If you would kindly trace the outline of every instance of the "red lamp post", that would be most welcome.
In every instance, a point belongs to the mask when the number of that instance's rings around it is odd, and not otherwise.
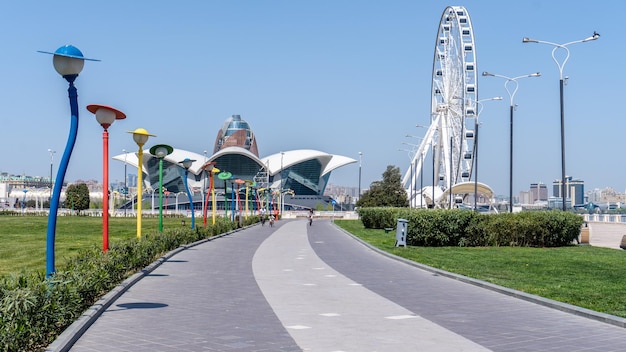
[[[107,252],[109,245],[109,235],[109,210],[108,205],[109,199],[108,195],[109,183],[108,177],[109,173],[108,166],[108,142],[109,138],[108,129],[115,120],[125,119],[126,115],[122,112],[109,106],[94,104],[87,106],[87,110],[94,114],[95,114],[97,122],[103,127],[103,251]]]
[[[216,163],[214,162],[206,162],[201,168],[209,173],[210,183],[209,189],[206,193],[206,196],[204,201],[203,222],[203,226],[206,227],[207,223],[207,215],[209,195],[210,195],[212,190],[213,190],[213,170]],[[214,223],[214,218],[213,220],[213,225]]]

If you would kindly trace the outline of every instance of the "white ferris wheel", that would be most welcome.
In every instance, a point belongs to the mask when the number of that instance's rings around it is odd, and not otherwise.
[[[448,6],[443,12],[439,25],[434,49],[431,96],[432,94],[430,125],[424,137],[413,155],[411,165],[403,177],[403,184],[409,192],[410,205],[414,207],[426,206],[443,207],[451,203],[457,186],[471,182],[474,165],[474,135],[477,94],[476,54],[473,30],[469,14],[463,6]],[[429,185],[420,189],[416,181],[423,169],[423,164],[428,153],[432,153],[432,163],[433,173]],[[456,194],[455,202],[462,201],[463,197]],[[423,180],[428,177],[422,174]]]

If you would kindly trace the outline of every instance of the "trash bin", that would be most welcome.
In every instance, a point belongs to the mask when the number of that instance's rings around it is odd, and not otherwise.
[[[588,246],[590,238],[589,237],[589,230],[590,230],[587,223],[585,222],[582,227],[580,233],[580,238],[579,243],[582,244],[587,244]]]
[[[408,220],[404,219],[399,219],[397,220],[396,233],[396,241],[395,246],[397,247],[402,246],[406,247],[406,236],[407,232]]]

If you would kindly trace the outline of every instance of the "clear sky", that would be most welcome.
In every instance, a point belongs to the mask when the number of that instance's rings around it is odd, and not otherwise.
[[[567,174],[585,181],[586,189],[612,187],[623,193],[626,187],[624,156],[624,109],[618,102],[624,100],[626,42],[621,18],[626,12],[626,1],[584,1],[576,0],[526,1],[474,0],[461,4],[438,1],[359,1],[355,0],[283,1],[73,1],[23,1],[5,1],[0,4],[0,30],[5,51],[0,69],[0,101],[2,108],[0,171],[35,176],[49,176],[50,163],[49,147],[57,151],[54,160],[55,175],[70,127],[67,82],[53,70],[51,57],[36,50],[53,51],[66,43],[78,47],[86,57],[103,60],[88,63],[76,81],[79,96],[80,120],[78,138],[65,180],[102,179],[102,129],[85,107],[89,104],[107,104],[126,112],[128,118],[110,127],[110,155],[138,149],[128,131],[141,127],[156,135],[145,147],[160,143],[195,152],[212,151],[215,136],[225,119],[236,113],[249,122],[255,131],[261,156],[294,149],[316,149],[357,159],[362,151],[362,189],[381,177],[387,165],[399,166],[403,174],[410,163],[402,142],[418,143],[405,135],[423,136],[425,129],[414,126],[429,124],[434,43],[441,14],[447,5],[464,5],[472,18],[476,44],[478,72],[487,71],[511,77],[539,71],[543,77],[520,80],[515,117],[514,193],[528,189],[531,182],[550,183],[561,176],[559,100],[559,75],[548,45],[522,44],[522,36],[560,43],[582,39],[597,31],[602,35],[598,41],[573,45],[563,74],[569,77],[565,92]],[[502,79],[479,77],[478,99],[504,95],[505,101],[486,103],[481,115],[479,181],[489,184],[497,194],[508,194],[509,147],[509,103]],[[333,172],[331,184],[358,186],[358,162]],[[123,180],[123,163],[111,161],[110,181]]]

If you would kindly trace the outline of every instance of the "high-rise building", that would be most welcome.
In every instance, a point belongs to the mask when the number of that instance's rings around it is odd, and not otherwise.
[[[571,199],[571,205],[580,205],[585,204],[584,185],[584,181],[579,179],[574,179],[570,176],[566,176],[565,183],[566,181],[565,190],[566,188],[565,198]],[[562,186],[561,188],[562,179],[558,179],[553,182],[553,196],[557,198],[564,198],[561,192]]]
[[[547,187],[544,183],[538,182],[540,183],[531,183],[529,193],[530,191],[530,203],[532,204],[538,201],[547,201],[548,199],[548,194]]]

